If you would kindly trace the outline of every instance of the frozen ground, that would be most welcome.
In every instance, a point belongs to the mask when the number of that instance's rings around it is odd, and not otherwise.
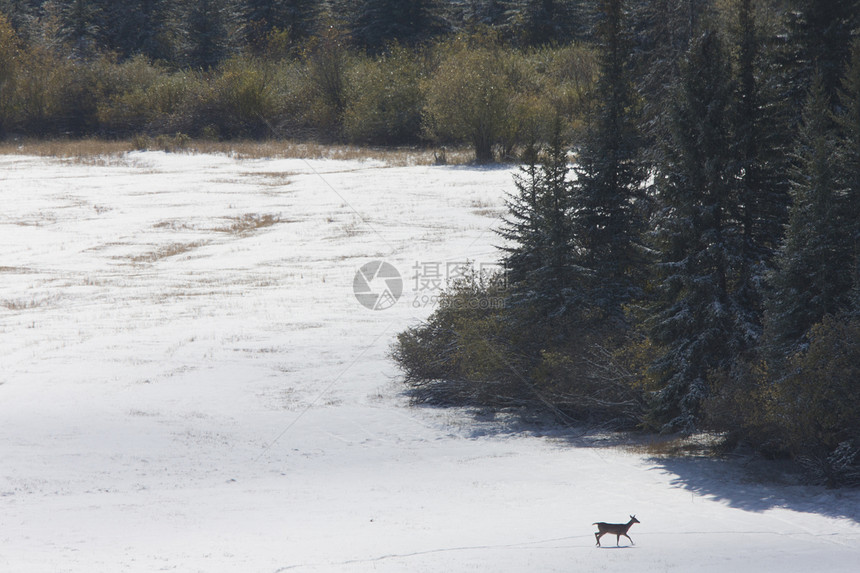
[[[671,571],[675,572],[856,571],[860,550],[860,495],[737,477],[722,464],[707,460],[656,461],[611,445],[611,439],[560,431],[544,436],[517,433],[488,421],[474,426],[464,412],[410,408],[399,392],[397,372],[385,355],[394,334],[429,312],[410,275],[419,273],[419,286],[431,286],[436,263],[472,261],[491,263],[503,193],[512,188],[510,170],[457,167],[390,168],[378,163],[287,160],[236,160],[226,157],[138,153],[91,164],[24,157],[0,157],[0,572],[211,572],[350,571],[432,572]],[[359,305],[352,293],[355,271],[372,260],[388,260],[404,276],[404,296],[390,309],[373,311]],[[616,550],[613,538],[603,537],[604,549],[594,548],[593,521],[625,521],[632,512],[642,521],[629,532],[637,545]]]

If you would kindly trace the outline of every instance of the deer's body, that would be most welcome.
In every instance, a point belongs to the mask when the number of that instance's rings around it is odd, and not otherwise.
[[[617,537],[617,546],[620,542],[620,536],[625,536],[633,544],[635,544],[627,534],[631,526],[635,523],[641,523],[632,514],[630,521],[625,524],[613,524],[602,522],[593,523],[598,527],[598,532],[595,532],[595,536],[597,541],[597,546],[600,546],[600,538],[606,534],[615,534]]]

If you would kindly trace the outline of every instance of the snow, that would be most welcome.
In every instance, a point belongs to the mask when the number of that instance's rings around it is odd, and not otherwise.
[[[401,393],[397,370],[386,356],[394,335],[431,312],[415,275],[467,260],[494,263],[497,225],[514,168],[392,167],[374,161],[270,160],[149,152],[90,162],[15,156],[0,156],[0,570],[13,572],[224,571],[481,571],[504,572],[625,570],[638,571],[855,571],[860,553],[860,495],[740,474],[734,464],[704,459],[660,460],[617,445],[616,438],[556,427],[541,433],[504,420],[474,420],[468,412],[411,407]],[[352,293],[355,272],[374,259],[392,263],[404,277],[403,296],[392,308],[374,311],[361,306]],[[629,532],[636,546],[617,548],[611,535],[594,548],[594,521],[626,522],[630,513],[640,520]]]

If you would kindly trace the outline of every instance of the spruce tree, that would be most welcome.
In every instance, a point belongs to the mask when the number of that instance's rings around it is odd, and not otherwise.
[[[520,40],[524,45],[535,46],[567,43],[585,33],[587,20],[583,3],[579,0],[520,0],[509,3],[507,11],[509,24],[518,34]]]
[[[69,44],[78,57],[87,57],[96,53],[102,13],[100,3],[92,0],[59,0],[58,4],[60,21],[60,26],[58,32],[59,38]]]
[[[736,47],[735,91],[732,112],[732,151],[736,162],[734,166],[735,197],[733,215],[742,225],[742,254],[738,264],[739,281],[738,298],[745,311],[745,321],[759,331],[761,321],[764,277],[771,267],[774,254],[779,244],[787,218],[788,196],[786,176],[790,163],[788,144],[792,137],[785,121],[785,110],[780,104],[773,75],[769,74],[770,54],[764,53],[762,47],[765,43],[754,21],[754,0],[739,0],[737,8],[738,17],[737,28],[734,32]]]
[[[849,245],[853,245],[852,261],[851,266],[854,286],[852,295],[851,312],[860,319],[860,40],[855,40],[852,51],[851,62],[844,80],[840,98],[842,112],[839,117],[842,136],[837,155],[837,162],[841,171],[840,181],[844,190],[842,217],[846,224],[846,239]]]
[[[122,57],[129,57],[140,54],[152,59],[168,59],[173,56],[170,52],[168,25],[172,3],[167,0],[132,0],[127,2],[109,4],[104,11],[106,29],[102,32],[107,46],[119,53]]]
[[[181,58],[186,64],[196,68],[208,69],[217,66],[237,46],[241,25],[241,12],[234,0],[185,0],[176,6],[174,21],[179,31]]]
[[[292,40],[303,40],[312,34],[320,14],[319,0],[245,0],[245,16],[247,20],[254,28],[256,34],[263,35],[274,29],[287,31]]]
[[[856,0],[794,0],[790,4],[791,8],[788,13],[788,45],[791,49],[789,55],[794,73],[792,79],[792,91],[798,104],[802,104],[813,76],[817,75],[821,84],[821,88],[832,105],[837,103],[836,97],[843,73],[850,56],[852,35],[860,22],[860,2]]]
[[[630,26],[632,36],[635,40],[635,76],[638,90],[643,100],[643,131],[652,144],[648,150],[654,161],[658,160],[662,147],[658,142],[670,139],[671,110],[668,104],[671,100],[671,91],[678,82],[681,63],[689,48],[703,14],[712,0],[636,0],[632,5]]]
[[[802,344],[809,329],[827,314],[834,314],[845,308],[851,288],[850,264],[853,245],[846,235],[846,225],[841,208],[839,175],[834,159],[836,148],[836,131],[822,75],[815,77],[804,110],[796,152],[797,166],[791,174],[791,205],[785,239],[776,256],[776,268],[770,277],[771,289],[767,304],[767,333],[772,348],[782,354]]]
[[[515,306],[526,307],[541,317],[558,318],[566,316],[576,309],[578,297],[574,236],[571,219],[572,193],[566,149],[557,126],[551,142],[540,156],[532,150],[528,161],[515,181],[517,192],[508,199],[509,212],[499,233],[508,243],[501,247],[504,253],[503,262],[507,270],[512,296],[511,301]]]
[[[597,31],[600,42],[601,73],[596,92],[596,108],[588,134],[578,155],[576,191],[576,206],[573,217],[579,250],[580,265],[589,271],[589,301],[609,315],[619,319],[623,314],[623,305],[637,295],[636,291],[645,261],[639,241],[643,225],[644,213],[637,209],[641,205],[646,174],[640,154],[641,141],[637,130],[639,102],[630,80],[630,44],[628,40],[623,0],[603,0],[600,4]]]
[[[447,27],[441,0],[356,0],[342,3],[343,13],[347,18],[347,24],[355,40],[372,52],[380,52],[388,45],[394,42],[407,45],[418,44],[443,32]]]
[[[744,315],[737,298],[737,263],[742,253],[740,224],[733,217],[733,171],[729,114],[732,92],[730,69],[722,42],[714,32],[707,32],[694,42],[682,67],[680,86],[673,105],[671,139],[665,151],[657,182],[659,209],[655,225],[656,277],[657,299],[648,321],[651,336],[661,351],[653,366],[659,389],[654,398],[653,421],[670,429],[693,430],[700,421],[702,401],[709,395],[708,377],[713,371],[729,368],[733,358],[750,344],[749,328],[738,319]]]

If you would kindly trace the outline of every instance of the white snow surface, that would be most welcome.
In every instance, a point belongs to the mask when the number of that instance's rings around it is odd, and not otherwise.
[[[469,411],[411,407],[402,393],[401,375],[387,356],[394,335],[432,312],[418,297],[412,274],[449,262],[493,263],[505,193],[513,191],[512,168],[390,166],[374,161],[243,160],[224,155],[138,153],[86,162],[18,156],[0,156],[0,572],[266,572],[297,571],[522,572],[585,571],[762,572],[857,571],[860,554],[860,497],[857,492],[829,490],[758,478],[732,463],[705,459],[659,460],[616,445],[616,437],[550,427],[541,432],[501,420],[474,419]],[[372,311],[360,306],[353,294],[353,278],[362,264],[387,260],[404,276],[404,295],[392,309]],[[641,521],[629,530],[635,546],[607,535],[596,549],[593,521],[625,522],[631,513]]]

